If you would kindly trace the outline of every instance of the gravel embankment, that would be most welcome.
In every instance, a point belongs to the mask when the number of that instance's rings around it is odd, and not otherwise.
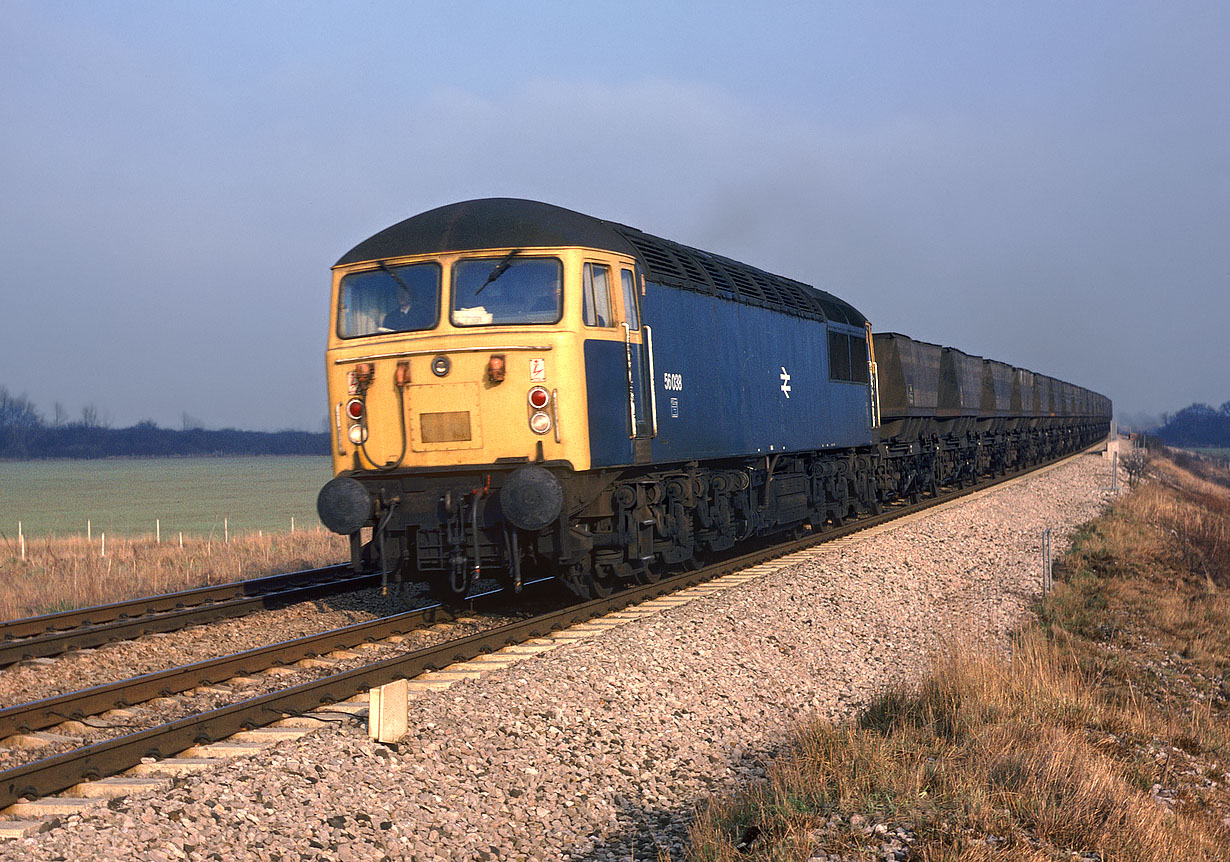
[[[1074,526],[1096,516],[1107,503],[1108,466],[1097,456],[1083,456],[1056,469],[786,567],[755,581],[411,702],[411,733],[395,750],[369,741],[361,723],[324,730],[150,794],[65,819],[59,829],[0,847],[0,858],[285,859],[646,859],[663,847],[679,854],[694,807],[709,795],[730,792],[762,776],[765,762],[809,711],[843,719],[888,684],[917,676],[932,653],[962,639],[1005,638],[1040,587],[1040,533],[1050,525],[1058,552]]]
[[[430,596],[420,589],[414,595],[381,597],[377,588],[255,613],[241,618],[199,625],[171,633],[152,635],[0,669],[0,705],[18,704],[272,644],[393,614],[431,602]],[[451,639],[482,631],[512,621],[510,615],[483,613],[404,634],[399,644],[381,643],[380,649],[362,650],[360,657],[340,660],[331,667],[292,666],[293,673],[259,674],[128,707],[121,713],[110,713],[49,728],[35,747],[0,747],[0,771],[42,758],[275,691]]]

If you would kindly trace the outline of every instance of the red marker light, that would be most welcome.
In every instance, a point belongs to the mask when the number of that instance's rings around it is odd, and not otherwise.
[[[549,402],[550,398],[549,392],[544,387],[536,386],[531,389],[528,394],[529,404],[536,410],[541,410],[546,407]]]
[[[353,420],[358,421],[363,417],[364,411],[364,404],[362,400],[356,398],[349,401],[346,408],[348,416]]]

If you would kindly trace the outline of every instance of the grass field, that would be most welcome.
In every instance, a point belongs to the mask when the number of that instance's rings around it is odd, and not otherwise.
[[[883,859],[883,839],[875,828],[902,835],[898,858],[925,860],[1212,860],[1229,858],[1230,841],[1230,498],[1227,467],[1187,457],[1190,470],[1163,456],[1153,458],[1148,481],[1120,500],[1110,514],[1084,528],[1056,570],[1056,589],[1038,606],[1038,618],[1018,635],[1009,658],[956,649],[916,686],[887,692],[847,725],[812,720],[801,726],[791,753],[775,764],[766,783],[740,796],[716,802],[698,817],[692,831],[694,860],[808,860],[819,848],[842,859]]]
[[[315,510],[316,493],[332,475],[328,457],[285,456],[269,458],[120,459],[0,462],[0,538],[16,539],[19,520],[25,537],[86,535],[88,525],[94,539],[104,532],[111,538],[153,535],[159,519],[164,542],[182,532],[187,536],[223,536],[225,523],[232,535],[261,531],[289,531],[292,516],[300,529],[318,526]]]
[[[181,547],[177,538],[157,543],[153,537],[115,538],[108,536],[104,547],[101,538],[49,536],[26,539],[24,559],[16,539],[0,540],[0,619],[15,619],[214,584],[230,582],[344,562],[349,559],[349,541],[318,526],[309,530],[248,533],[225,540],[222,536],[185,538]]]
[[[9,619],[337,563],[349,558],[348,540],[323,530],[314,511],[316,492],[331,476],[329,458],[288,456],[273,458],[112,459],[98,461],[0,462],[0,618]],[[156,519],[161,521],[161,543],[155,537]]]
[[[315,494],[332,475],[329,458],[288,456],[273,458],[115,459],[79,461],[0,462],[0,618],[9,619],[336,563],[349,558],[348,541],[323,530],[315,513]],[[161,543],[154,536],[160,520]]]

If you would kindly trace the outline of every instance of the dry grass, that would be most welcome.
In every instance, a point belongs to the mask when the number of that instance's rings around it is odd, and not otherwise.
[[[12,619],[190,588],[333,564],[350,558],[348,540],[320,528],[292,533],[232,535],[227,543],[217,537],[184,539],[182,550],[177,537],[157,544],[153,537],[107,540],[104,558],[99,538],[90,541],[82,537],[27,539],[25,561],[15,540],[0,545],[0,619]]]
[[[852,723],[836,726],[815,720],[802,729],[791,753],[777,762],[767,783],[736,799],[717,802],[699,815],[692,831],[694,860],[807,859],[819,849],[848,858],[884,858],[886,842],[899,827],[907,834],[896,846],[904,858],[922,860],[1034,859],[1170,860],[1230,858],[1230,734],[1230,577],[1225,541],[1230,503],[1224,488],[1211,494],[1208,479],[1155,458],[1152,481],[1122,500],[1110,514],[1080,531],[1073,550],[1056,569],[1057,587],[1039,609],[1039,621],[1018,636],[1009,660],[967,648],[940,660],[919,686],[888,692]],[[886,837],[870,829],[877,822],[890,828]]]

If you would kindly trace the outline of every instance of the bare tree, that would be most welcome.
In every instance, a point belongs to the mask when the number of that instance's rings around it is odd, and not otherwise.
[[[25,457],[29,455],[44,424],[42,418],[33,404],[26,396],[15,396],[10,394],[5,387],[0,386],[0,451],[4,451],[8,456]]]
[[[1129,487],[1135,488],[1143,477],[1148,466],[1148,456],[1143,450],[1134,450],[1120,461],[1128,477]]]
[[[11,395],[5,387],[0,387],[0,428],[17,429],[27,429],[40,427],[42,423],[42,419],[32,402],[25,395],[19,396]]]
[[[99,423],[99,412],[96,406],[92,404],[88,404],[82,407],[81,414],[81,424],[88,428],[98,427]]]

